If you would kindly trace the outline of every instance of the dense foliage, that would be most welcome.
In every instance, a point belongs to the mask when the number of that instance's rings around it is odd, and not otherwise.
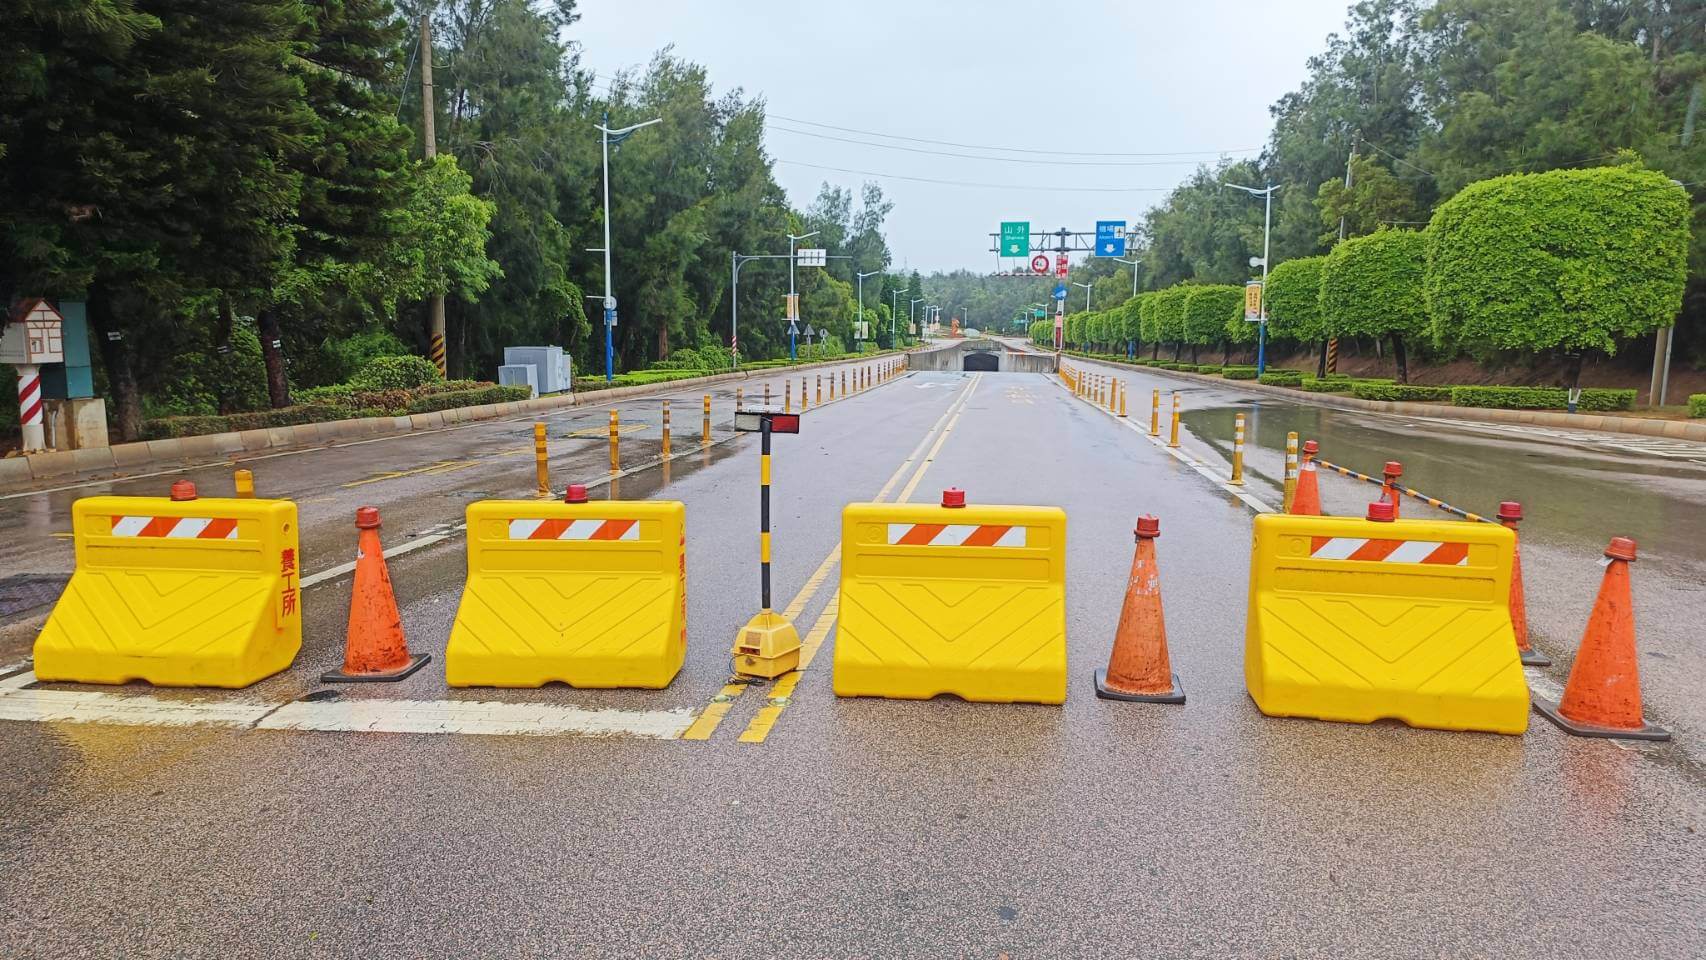
[[[610,149],[611,220],[618,368],[639,369],[681,347],[727,349],[731,337],[730,252],[769,254],[786,249],[785,234],[820,231],[814,242],[848,258],[798,273],[802,320],[848,344],[861,308],[885,345],[894,296],[922,297],[917,278],[883,273],[865,279],[861,306],[854,273],[886,270],[890,257],[881,229],[891,207],[874,184],[857,195],[827,185],[805,210],[790,209],[764,148],[764,104],[737,91],[716,93],[704,69],[663,51],[643,69],[601,79],[578,65],[575,0],[243,0],[10,0],[0,36],[0,304],[35,295],[88,300],[100,380],[121,437],[137,438],[147,415],[212,415],[293,403],[292,391],[341,381],[372,356],[426,350],[431,297],[445,296],[451,375],[491,375],[506,344],[563,344],[585,370],[603,345],[586,294],[603,292],[601,165],[596,124],[662,120]],[[788,337],[776,314],[788,276],[775,260],[752,261],[740,274],[741,354],[748,359],[785,355]],[[432,22],[437,159],[425,159],[419,45],[421,13]]]
[[[1406,342],[1420,337],[1427,331],[1427,316],[1423,300],[1423,274],[1426,263],[1427,242],[1422,232],[1386,228],[1363,237],[1349,239],[1334,248],[1321,271],[1319,307],[1325,325],[1330,334],[1392,338],[1399,382],[1407,381]]]

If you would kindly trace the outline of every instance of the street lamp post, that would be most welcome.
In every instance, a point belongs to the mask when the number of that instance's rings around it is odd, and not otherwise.
[[[1263,197],[1265,205],[1264,222],[1264,247],[1260,262],[1262,269],[1262,285],[1258,323],[1258,348],[1257,373],[1259,378],[1265,371],[1265,354],[1266,324],[1268,303],[1266,290],[1269,267],[1271,222],[1271,204],[1273,193],[1281,186],[1270,181],[1265,188],[1259,189],[1222,181],[1224,185],[1241,190],[1253,196]]]
[[[896,289],[891,291],[891,341],[895,335],[895,330],[898,314],[898,296],[902,291]]]
[[[926,298],[910,299],[909,308],[909,327],[917,325],[916,308],[917,304],[925,302]],[[923,338],[923,328],[919,327],[917,331],[921,342]]]
[[[856,276],[858,283],[858,321],[862,330],[863,303],[862,298],[862,282],[864,277],[869,276],[873,276],[883,271],[878,270],[869,272],[856,272]]]
[[[1133,286],[1133,297],[1137,297],[1138,287],[1138,273],[1135,267],[1142,262],[1142,258],[1112,258],[1119,262],[1133,266],[1132,274]],[[1135,344],[1133,338],[1127,337],[1127,360],[1133,360],[1135,355]]]
[[[612,142],[619,143],[636,130],[661,122],[659,118],[617,129],[608,128],[608,114],[604,113],[601,123],[594,125],[601,133],[601,143],[603,166],[603,249],[605,293],[603,299],[604,322],[606,333],[605,353],[606,379],[609,383],[613,378],[613,329],[616,323],[617,302],[613,290],[609,193],[609,148]]]
[[[819,231],[813,231],[803,235],[788,234],[789,244],[789,278],[790,284],[788,305],[790,313],[789,319],[790,353],[790,362],[797,362],[797,326],[798,312],[795,279],[796,254],[795,245],[798,241],[818,235]]]
[[[1084,288],[1086,291],[1086,301],[1085,312],[1089,312],[1091,308],[1091,292],[1093,288],[1093,284],[1081,283],[1074,281],[1072,285]]]

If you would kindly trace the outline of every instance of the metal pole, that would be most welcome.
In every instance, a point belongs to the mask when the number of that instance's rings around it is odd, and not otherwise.
[[[1287,433],[1283,486],[1282,513],[1290,514],[1295,496],[1298,480],[1298,432],[1292,431]]]
[[[619,412],[613,408],[609,413],[609,449],[610,473],[615,474],[619,472]]]
[[[1267,299],[1267,284],[1269,269],[1271,221],[1271,201],[1275,186],[1270,180],[1265,191],[1264,246],[1262,273],[1262,292],[1258,325],[1258,358],[1257,371],[1258,377],[1265,373],[1265,355],[1266,325],[1268,304]]]
[[[739,257],[738,252],[731,251],[731,351],[732,369],[738,370],[739,365],[738,344],[738,285]]]
[[[430,17],[430,12],[420,15],[420,53],[422,64],[421,80],[422,86],[423,156],[430,162],[436,155],[436,127]],[[430,334],[429,355],[442,377],[447,375],[446,322],[445,299],[442,294],[435,294],[430,301]]]
[[[603,304],[603,312],[606,335],[605,340],[605,354],[606,382],[613,381],[613,329],[615,317],[612,277],[609,190],[608,147],[609,143],[608,116],[606,111],[600,127],[603,177],[602,184],[603,214],[603,251],[605,296]]]
[[[1235,415],[1235,427],[1231,478],[1229,482],[1234,485],[1244,485],[1245,481],[1243,477],[1245,434],[1246,425],[1245,416],[1242,412]]]
[[[666,399],[662,401],[662,436],[661,457],[666,460],[671,457],[671,414],[670,401]]]
[[[789,329],[790,341],[790,362],[797,362],[797,296],[795,284],[795,240],[793,235],[789,235],[789,278],[790,284],[788,306],[790,325]]]
[[[771,611],[771,547],[770,514],[771,452],[771,425],[769,416],[761,417],[761,477],[760,510],[761,540],[760,544],[761,562],[761,610],[767,613]]]

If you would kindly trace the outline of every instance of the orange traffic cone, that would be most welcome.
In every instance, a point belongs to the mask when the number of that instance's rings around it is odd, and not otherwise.
[[[1519,540],[1513,549],[1513,557],[1509,608],[1521,661],[1526,666],[1548,666],[1553,661],[1531,645],[1526,610],[1525,591],[1522,575],[1520,544]],[[1522,506],[1519,502],[1507,501],[1500,504],[1497,517],[1501,524],[1516,533],[1518,524],[1523,518]]]
[[[1159,534],[1159,523],[1157,517],[1146,515],[1138,518],[1136,529],[1136,549],[1108,668],[1094,673],[1096,693],[1099,698],[1124,701],[1183,704],[1186,698],[1178,676],[1171,671],[1154,543]]]
[[[1670,732],[1644,721],[1636,654],[1634,615],[1628,566],[1636,557],[1636,543],[1630,538],[1615,537],[1605,551],[1606,571],[1561,700],[1556,704],[1535,695],[1535,710],[1572,735],[1668,741]]]
[[[347,635],[346,656],[342,669],[321,675],[322,682],[365,682],[402,680],[430,661],[430,654],[412,656],[408,649],[379,537],[380,517],[376,507],[361,507],[357,509],[358,547]]]
[[[1318,483],[1318,471],[1314,459],[1319,447],[1317,441],[1309,440],[1303,443],[1303,459],[1299,469],[1296,489],[1293,498],[1290,514],[1295,515],[1320,516],[1321,510]]]

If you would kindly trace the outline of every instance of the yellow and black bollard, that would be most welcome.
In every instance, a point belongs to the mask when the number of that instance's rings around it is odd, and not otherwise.
[[[1167,446],[1176,448],[1180,446],[1179,436],[1180,430],[1181,398],[1176,391],[1172,396],[1172,409],[1170,439]]]
[[[1289,514],[1295,497],[1298,480],[1298,448],[1299,436],[1296,431],[1287,432],[1283,487],[1282,513]]]
[[[702,446],[708,446],[711,441],[711,395],[707,394],[703,396],[703,407],[702,438],[701,442]]]
[[[249,469],[237,469],[234,474],[235,497],[241,499],[253,499],[255,494],[253,475]]]
[[[534,449],[536,465],[536,495],[542,498],[552,497],[549,481],[546,424],[542,422],[535,422],[533,429]]]
[[[815,402],[821,406],[823,402],[823,392],[822,375],[819,373],[815,375]]]
[[[666,399],[662,401],[662,440],[661,455],[666,461],[671,455],[671,414],[670,401]]]
[[[1122,380],[1119,391],[1118,406],[1118,416],[1122,418],[1127,417],[1127,389]]]
[[[609,413],[609,468],[611,475],[620,472],[619,447],[619,412],[613,408]]]
[[[801,392],[800,403],[802,412],[808,410],[810,404],[806,378],[802,376],[801,387]]]
[[[784,381],[784,390],[783,413],[791,412],[791,407],[792,403],[791,396],[791,381]]]
[[[1231,477],[1229,482],[1234,485],[1245,485],[1243,476],[1245,435],[1246,427],[1245,414],[1239,412],[1235,417],[1235,423]]]
[[[796,669],[799,665],[800,639],[796,629],[786,616],[773,610],[771,575],[771,441],[773,432],[799,433],[799,415],[773,414],[768,411],[745,415],[736,410],[736,430],[752,430],[755,426],[761,437],[760,490],[760,552],[761,610],[738,633],[731,651],[734,671],[737,675],[772,679]]]
[[[1159,437],[1160,433],[1159,428],[1160,393],[1159,389],[1152,390],[1152,412],[1150,430],[1151,437]]]

